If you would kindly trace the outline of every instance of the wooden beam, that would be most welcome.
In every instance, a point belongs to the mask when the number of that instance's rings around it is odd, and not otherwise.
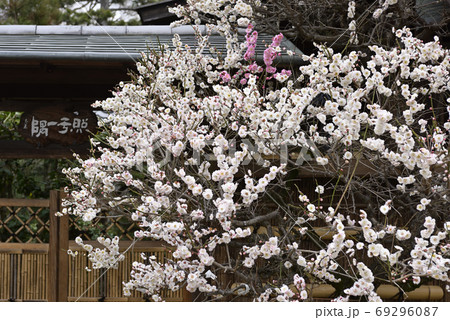
[[[17,84],[27,83],[44,84],[48,85],[61,83],[70,84],[88,84],[92,85],[101,84],[114,84],[120,81],[124,81],[128,79],[128,70],[125,68],[115,69],[117,68],[87,68],[83,67],[75,68],[68,68],[60,67],[49,64],[45,64],[40,67],[30,68],[0,68],[0,84],[8,84],[12,83]]]
[[[50,203],[48,199],[12,199],[8,198],[8,199],[4,198],[0,198],[0,208],[1,206],[18,207],[49,207]]]
[[[27,64],[21,65],[0,63],[0,84],[2,88],[1,98],[73,98],[82,97],[94,100],[106,98],[110,96],[110,91],[121,81],[125,81],[129,80],[129,71],[135,69],[133,64],[105,64],[103,63],[87,65],[81,61],[72,61],[71,64],[63,65],[50,62],[46,63],[42,63],[39,61],[32,61]]]
[[[0,99],[0,111],[23,112],[27,112],[36,111],[36,109],[47,108],[51,108],[56,111],[67,111],[69,112],[76,109],[92,109],[91,104],[96,101],[93,99],[67,100],[59,99]]]
[[[114,81],[103,84],[97,84],[93,85],[83,84],[53,84],[29,83],[29,82],[18,84],[20,83],[10,83],[2,84],[2,97],[12,99],[69,99],[80,98],[96,100],[102,100],[112,96],[111,91],[119,81]]]
[[[133,244],[133,241],[127,240],[121,240],[119,243],[119,249],[121,253],[126,250],[131,246],[134,251],[143,251],[162,252],[166,251],[170,249],[175,249],[162,241],[138,241]],[[68,248],[73,251],[81,251],[83,250],[76,242],[71,240],[69,243]],[[96,241],[83,241],[83,243],[91,245],[95,248],[105,248]]]
[[[74,60],[46,59],[44,63],[41,59],[1,59],[0,64],[0,69],[5,68],[39,68],[45,65],[52,65],[57,67],[66,68],[78,68],[93,69],[97,68],[116,69],[136,69],[135,62],[117,61],[87,60]]]
[[[49,249],[49,244],[39,243],[0,243],[0,252],[15,253],[21,253],[19,254],[28,253],[47,253]]]
[[[85,155],[89,153],[90,145],[91,144],[87,143],[81,145],[65,146],[54,144],[50,144],[42,147],[38,147],[25,141],[0,141],[0,159],[50,159],[73,158],[73,154],[74,152],[78,154]]]

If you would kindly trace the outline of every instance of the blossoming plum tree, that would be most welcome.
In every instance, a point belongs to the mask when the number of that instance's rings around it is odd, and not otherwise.
[[[275,34],[282,33],[293,42],[302,50],[309,53],[314,49],[311,43],[327,43],[335,49],[351,48],[351,50],[364,50],[370,45],[377,45],[387,47],[394,45],[396,36],[391,32],[392,28],[400,29],[406,26],[414,30],[415,36],[420,39],[428,41],[432,39],[434,35],[439,35],[442,42],[449,40],[450,1],[446,0],[439,1],[419,0],[362,0],[356,1],[326,0],[264,0],[261,5],[253,5],[254,17],[259,31]],[[207,19],[212,17],[207,15],[201,15],[201,18]],[[253,0],[247,0],[246,3],[252,4]]]
[[[166,45],[160,53],[144,54],[131,83],[121,83],[112,97],[93,105],[110,114],[99,124],[104,131],[92,140],[95,151],[89,159],[78,159],[79,166],[65,171],[72,183],[63,213],[80,216],[86,221],[92,221],[100,214],[122,214],[137,222],[141,229],[135,233],[136,239],[160,240],[173,249],[172,258],[161,261],[147,255],[145,263],[134,262],[130,281],[124,284],[125,295],[138,288],[159,301],[161,289],[177,290],[182,287],[206,300],[225,298],[235,294],[259,301],[307,300],[311,293],[308,283],[329,283],[336,287],[336,300],[362,299],[373,301],[381,300],[375,289],[381,284],[393,284],[403,291],[430,279],[449,282],[450,257],[448,199],[448,162],[450,56],[437,39],[428,43],[415,39],[408,28],[394,30],[399,46],[389,49],[371,45],[369,55],[354,51],[339,53],[317,44],[317,53],[303,58],[302,66],[288,70],[279,68],[277,60],[283,35],[276,35],[265,50],[262,65],[256,62],[254,49],[259,37],[252,25],[252,7],[242,0],[215,1],[201,0],[173,9],[178,15],[196,19],[200,14],[216,17],[217,24],[208,26],[204,33],[196,26],[198,41],[197,48],[187,47],[175,34],[172,49]],[[78,239],[97,268],[109,268],[122,261],[117,239],[99,238],[106,250],[95,249]],[[209,54],[208,34],[213,30],[227,38],[226,55]],[[299,175],[300,169],[319,177],[310,191]],[[313,226],[327,227],[333,239],[324,241]],[[356,168],[367,165],[373,169],[366,175],[356,175]],[[232,274],[235,284],[219,280],[224,273]],[[246,29],[235,29],[235,23]],[[238,35],[243,30],[244,42]]]

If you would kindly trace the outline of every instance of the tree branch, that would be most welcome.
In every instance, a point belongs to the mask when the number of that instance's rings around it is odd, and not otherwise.
[[[263,216],[259,216],[246,221],[244,221],[232,220],[232,224],[239,227],[245,227],[253,225],[266,221],[270,220],[274,218],[278,215],[278,210],[277,210]]]

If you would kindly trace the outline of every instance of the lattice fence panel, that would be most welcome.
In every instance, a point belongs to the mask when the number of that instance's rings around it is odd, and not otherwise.
[[[69,239],[74,239],[79,236],[84,240],[95,240],[98,236],[111,237],[118,236],[122,240],[134,240],[134,231],[138,230],[137,224],[124,217],[97,217],[94,221],[87,223],[83,221],[81,217],[75,216],[69,216]]]
[[[9,243],[49,243],[49,207],[48,200],[18,200],[14,201],[10,200],[0,199],[0,242]]]

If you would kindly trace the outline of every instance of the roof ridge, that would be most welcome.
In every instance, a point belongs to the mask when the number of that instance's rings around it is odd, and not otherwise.
[[[153,25],[131,26],[105,26],[89,25],[85,26],[81,25],[0,25],[0,35],[83,35],[162,35],[172,35],[176,34],[185,35],[195,34],[194,28],[190,25],[185,25],[171,28],[170,25]],[[199,28],[202,33],[206,32],[206,25],[200,25]],[[212,34],[217,34],[217,32],[213,32]]]

